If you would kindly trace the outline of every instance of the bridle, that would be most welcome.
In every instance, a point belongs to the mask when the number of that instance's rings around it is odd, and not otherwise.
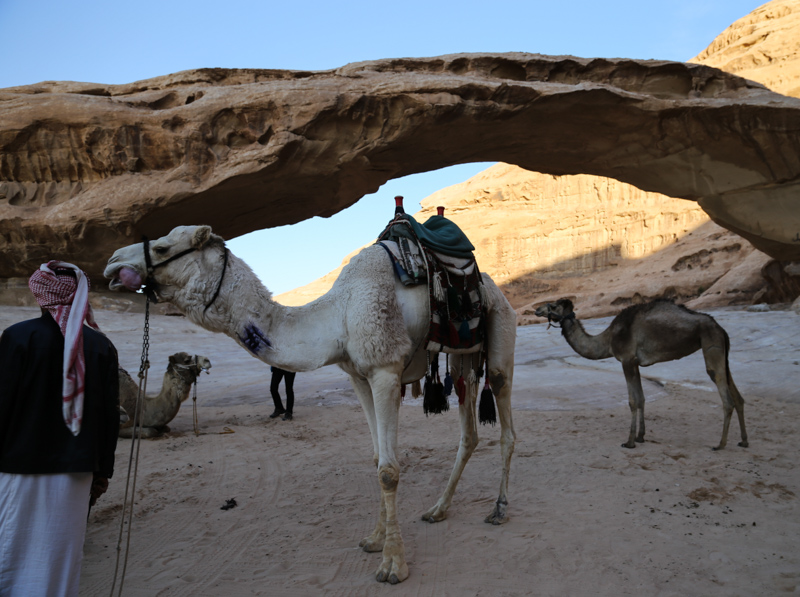
[[[156,303],[158,302],[156,291],[157,285],[154,276],[155,269],[166,265],[197,250],[196,248],[191,247],[172,256],[154,265],[150,255],[150,243],[148,237],[142,236],[143,246],[146,269],[146,277],[144,285],[144,293],[151,302]],[[211,299],[205,306],[203,313],[205,313],[215,301],[218,298],[227,268],[229,253],[227,247],[223,245],[223,269],[214,294]]]
[[[563,328],[562,322],[568,320],[575,320],[575,315],[574,310],[568,314],[563,316],[552,312],[549,308],[548,310],[547,316],[548,322],[548,327],[556,327]],[[552,325],[557,324],[559,325]]]

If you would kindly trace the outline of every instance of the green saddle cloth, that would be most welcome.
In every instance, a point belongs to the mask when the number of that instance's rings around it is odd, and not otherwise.
[[[420,224],[411,216],[407,214],[405,216],[420,241],[425,247],[437,252],[453,257],[467,259],[473,258],[474,247],[467,237],[455,223],[443,216],[431,216],[424,224]],[[403,226],[393,226],[392,232],[401,234]]]

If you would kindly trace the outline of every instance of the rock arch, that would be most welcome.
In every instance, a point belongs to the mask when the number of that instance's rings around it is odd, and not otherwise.
[[[352,64],[330,71],[311,72],[243,69],[201,69],[123,85],[50,82],[0,91],[0,277],[23,276],[55,252],[72,257],[96,276],[115,247],[138,240],[141,234],[158,237],[178,224],[209,223],[224,237],[339,212],[392,178],[472,161],[501,161],[553,175],[585,173],[615,178],[647,190],[698,202],[716,222],[740,234],[778,260],[800,260],[800,100],[773,93],[761,85],[704,65],[659,61],[588,59],[514,53],[506,54],[461,54],[419,59],[391,59]]]

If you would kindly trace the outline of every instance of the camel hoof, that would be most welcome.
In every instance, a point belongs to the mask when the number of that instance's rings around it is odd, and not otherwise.
[[[494,525],[499,525],[503,524],[508,521],[506,514],[507,502],[502,502],[498,501],[495,506],[491,514],[487,516],[484,520],[484,522]]]
[[[643,443],[645,442],[644,437],[637,437],[635,440],[635,442],[639,443]]]
[[[621,447],[626,448],[632,449],[636,447],[635,443],[631,442],[627,442],[629,443],[625,443],[621,444]]]
[[[370,553],[378,552],[383,550],[385,541],[383,538],[377,539],[370,537],[366,537],[360,541],[359,545],[365,552]]]
[[[485,518],[484,522],[497,526],[506,523],[508,520],[504,515],[500,514],[493,513]]]
[[[401,564],[386,562],[382,565],[376,573],[376,580],[379,582],[387,582],[393,585],[397,584],[408,578],[408,566],[404,563]]]
[[[724,449],[725,446],[717,446],[712,448],[712,451],[718,451]]]
[[[436,506],[422,515],[422,520],[431,523],[439,522],[445,520],[447,515],[446,511],[440,510]]]
[[[743,447],[745,448],[749,447],[749,443],[746,441],[741,441],[743,442],[739,442],[738,445],[739,447]]]

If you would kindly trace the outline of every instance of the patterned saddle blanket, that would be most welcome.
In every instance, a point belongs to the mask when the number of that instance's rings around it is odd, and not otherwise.
[[[426,346],[428,351],[451,353],[465,352],[483,341],[486,300],[481,274],[473,254],[474,248],[457,225],[443,216],[434,216],[421,226],[410,216],[404,214],[392,220],[376,242],[386,250],[391,259],[398,277],[404,285],[428,284],[431,316]],[[427,242],[416,235],[420,227],[429,233],[433,230],[446,231],[446,237],[426,234],[427,241],[435,236],[435,242]],[[429,227],[432,219],[434,225]]]

